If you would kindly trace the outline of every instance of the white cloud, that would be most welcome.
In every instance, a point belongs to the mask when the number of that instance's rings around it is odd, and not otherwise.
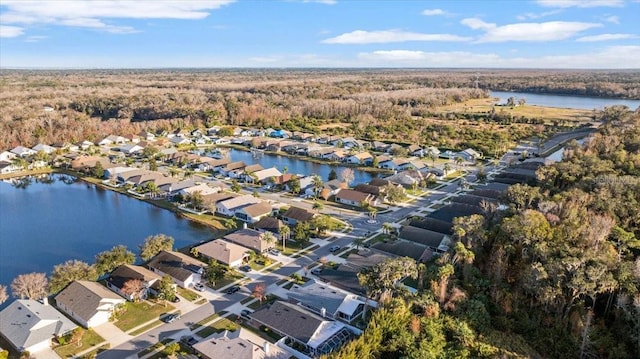
[[[304,0],[301,2],[308,3],[316,3],[328,5],[333,5],[337,3],[337,0]]]
[[[0,21],[4,24],[19,24],[24,26],[38,24],[51,24],[64,26],[85,27],[113,33],[126,33],[137,32],[133,28],[126,26],[119,26],[106,23],[102,19],[171,19],[194,20],[206,18],[210,11],[231,3],[236,0],[179,1],[119,1],[115,0],[103,1],[73,0],[45,1],[33,1],[3,0],[2,5],[6,10],[0,16]]]
[[[16,37],[21,35],[24,33],[24,29],[20,27],[14,26],[0,25],[0,38],[5,38]]]
[[[476,41],[480,43],[493,42],[520,41],[553,41],[567,39],[585,30],[602,26],[601,24],[596,23],[574,22],[557,21],[538,23],[521,23],[498,26],[493,23],[487,23],[480,19],[475,18],[462,19],[461,23],[475,30],[484,30],[485,34]]]
[[[537,3],[542,6],[547,7],[567,8],[574,7],[584,8],[599,7],[620,7],[624,5],[624,0],[537,0]]]
[[[581,42],[589,42],[608,41],[612,40],[631,39],[635,39],[639,37],[639,36],[632,34],[599,34],[601,35],[587,36],[578,38],[576,41]]]
[[[452,52],[431,52],[404,50],[378,51],[358,54],[358,66],[385,67],[449,67],[454,68],[458,67],[477,68],[564,68],[568,69],[579,68],[615,68],[619,69],[624,68],[638,69],[640,65],[635,59],[640,58],[640,46],[612,46],[597,52],[566,55],[555,55],[535,57],[503,57],[494,53],[483,54],[479,53],[456,51]]]
[[[606,21],[614,24],[618,24],[620,23],[619,18],[618,16],[608,16],[603,19]]]
[[[328,44],[360,44],[383,43],[403,42],[412,41],[469,41],[471,38],[448,34],[428,34],[402,31],[402,30],[392,29],[394,30],[368,31],[358,30],[343,34],[323,40],[322,42]]]
[[[560,9],[555,9],[557,10],[553,10],[539,13],[527,13],[520,15],[516,16],[517,19],[521,21],[529,20],[533,20],[558,14],[562,12],[564,10]]]
[[[446,13],[444,10],[440,9],[424,9],[421,14],[427,16],[436,16],[445,15]]]
[[[249,58],[250,63],[251,62],[260,63],[272,63],[279,62],[283,59],[282,58],[281,56],[256,56],[258,57],[253,57]]]
[[[48,36],[28,36],[25,40],[25,42],[33,43],[38,42],[40,41],[48,38]]]

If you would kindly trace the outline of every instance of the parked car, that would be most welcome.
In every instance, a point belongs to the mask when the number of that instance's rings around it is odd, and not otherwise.
[[[205,290],[205,286],[201,283],[197,283],[194,285],[194,289],[198,290],[199,291],[203,291]]]
[[[170,314],[166,316],[162,319],[165,323],[171,323],[180,318],[180,314],[176,313],[172,314]]]
[[[316,268],[312,270],[311,273],[315,275],[319,275],[321,273],[322,269],[320,268]]]
[[[171,300],[171,302],[176,303],[180,302],[180,298],[176,295],[174,295],[174,296]]]
[[[281,252],[278,249],[272,248],[270,250],[269,248],[269,253],[276,256],[280,255]]]
[[[338,245],[333,245],[335,246],[331,246],[329,250],[331,251],[329,252],[335,252],[339,250],[340,250],[341,247]]]
[[[252,269],[251,268],[249,265],[243,265],[245,266],[240,266],[239,269],[240,270],[244,272],[251,272]]]
[[[191,346],[195,344],[199,342],[194,338],[195,337],[188,335],[190,336],[182,336],[180,340],[181,342]]]
[[[228,288],[226,291],[227,294],[232,294],[238,292],[240,290],[240,286],[236,285],[233,286]]]
[[[249,310],[245,309],[241,311],[241,315],[242,317],[247,319],[251,317],[250,316],[253,312]]]

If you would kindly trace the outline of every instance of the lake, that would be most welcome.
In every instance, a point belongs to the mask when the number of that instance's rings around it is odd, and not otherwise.
[[[63,175],[47,175],[44,180],[33,179],[23,189],[4,181],[0,181],[0,284],[8,285],[17,275],[36,271],[50,273],[54,265],[64,262],[69,259],[78,259],[92,263],[96,254],[123,243],[134,253],[138,254],[138,246],[147,236],[162,233],[172,236],[175,240],[175,247],[179,248],[214,237],[212,231],[205,226],[185,219],[172,212],[133,198]]]
[[[490,91],[490,95],[501,99],[497,102],[504,105],[509,97],[513,97],[517,99],[526,98],[526,104],[540,106],[562,108],[568,108],[589,110],[598,109],[602,109],[605,107],[616,105],[624,105],[635,111],[640,105],[640,100],[615,99],[605,98],[586,97],[543,94],[537,94],[517,92]]]
[[[277,167],[282,172],[286,166],[288,173],[304,175],[318,174],[326,182],[332,167],[340,177],[340,172],[347,167],[343,166],[333,166],[326,164],[312,162],[290,157],[264,153],[260,153],[257,157],[252,152],[233,149],[229,149],[229,154],[232,161],[242,161],[248,164],[258,163],[265,168]],[[349,167],[354,171],[354,179],[352,185],[360,183],[368,182],[377,175],[376,174],[359,170],[355,168]]]

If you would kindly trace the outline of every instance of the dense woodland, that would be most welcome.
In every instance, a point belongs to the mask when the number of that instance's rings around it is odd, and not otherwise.
[[[640,358],[640,218],[640,114],[623,111],[611,112],[606,124],[581,147],[574,143],[566,149],[566,161],[539,169],[540,186],[517,185],[510,187],[503,197],[509,208],[503,211],[487,205],[483,215],[457,218],[453,231],[459,240],[453,251],[428,264],[412,268],[410,264],[385,263],[362,274],[360,279],[372,298],[382,298],[383,308],[375,313],[363,335],[329,357],[333,359],[362,358],[493,358],[497,357],[566,358]],[[411,294],[394,286],[394,280],[404,276],[417,278],[419,292]]]
[[[521,71],[338,70],[269,70],[59,71],[17,71],[1,70],[0,78],[0,148],[5,149],[18,145],[33,146],[40,142],[49,144],[63,141],[98,140],[107,134],[135,135],[143,130],[154,131],[222,125],[282,128],[292,130],[353,136],[370,140],[386,140],[456,149],[472,147],[488,154],[502,151],[519,139],[559,130],[538,118],[514,117],[498,110],[477,114],[443,113],[438,107],[488,96],[488,89],[524,89],[525,84],[535,84],[534,92],[545,88],[551,91],[557,86],[580,89],[607,88],[597,95],[637,97],[640,92],[640,74],[620,72],[558,72],[544,73]],[[596,94],[590,89],[583,94]]]

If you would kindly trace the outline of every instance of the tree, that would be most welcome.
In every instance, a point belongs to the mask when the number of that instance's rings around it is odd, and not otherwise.
[[[168,275],[164,275],[159,282],[157,290],[158,296],[159,299],[165,301],[173,301],[176,296],[176,288],[172,278]]]
[[[359,250],[359,247],[364,243],[365,237],[356,237],[353,241],[354,246],[355,244],[355,249],[358,250]]]
[[[0,305],[4,303],[8,299],[8,295],[6,286],[2,285],[0,285]]]
[[[238,181],[234,179],[232,182],[231,187],[230,187],[233,192],[238,193],[242,188]]]
[[[237,222],[235,219],[231,218],[228,218],[223,220],[223,224],[225,228],[231,230],[237,228]]]
[[[296,176],[294,174],[288,184],[290,192],[293,194],[297,194],[300,193],[301,189],[300,184],[300,179]]]
[[[289,226],[285,225],[284,225],[279,228],[279,234],[282,239],[282,246],[283,252],[286,248],[286,242],[289,238],[291,231]]]
[[[322,180],[319,175],[315,174],[313,174],[311,183],[314,189],[314,195],[315,199],[317,199],[320,192],[324,187],[324,184]]]
[[[408,257],[400,257],[391,259],[362,270],[358,275],[358,279],[361,285],[366,288],[370,297],[375,298],[387,298],[397,288],[396,285],[399,281],[405,278],[417,278],[418,274],[418,268],[415,260]]]
[[[391,234],[392,230],[393,232],[394,226],[390,223],[386,222],[382,224],[382,229],[383,233],[386,233]]]
[[[338,176],[334,167],[332,167],[331,170],[328,175],[328,181],[330,181],[334,180],[338,178]]]
[[[310,227],[316,229],[319,235],[324,233],[329,230],[334,230],[337,228],[337,224],[333,221],[331,217],[327,215],[316,215],[310,222]]]
[[[79,327],[75,329],[71,332],[70,344],[71,343],[75,343],[77,347],[81,347],[82,345],[82,340],[86,331],[83,328]]]
[[[432,160],[432,166],[435,166],[435,163],[439,156],[439,155],[434,149],[430,148],[427,152],[427,156]]]
[[[123,283],[122,292],[128,296],[134,301],[140,301],[142,292],[145,288],[144,280],[139,279],[130,279]]]
[[[168,357],[172,357],[173,356],[180,351],[180,344],[177,342],[175,342],[168,345],[163,349],[162,353]]]
[[[320,202],[316,201],[313,204],[312,209],[316,211],[316,213],[318,213],[324,209],[324,205]]]
[[[150,236],[145,239],[142,245],[139,246],[140,252],[140,257],[145,261],[149,260],[162,251],[169,251],[173,250],[174,239],[172,237],[161,234],[157,234],[159,235]]]
[[[389,184],[383,187],[383,192],[385,196],[386,201],[393,204],[397,203],[402,202],[406,199],[406,195],[403,188],[396,186],[392,184]]]
[[[222,265],[218,262],[214,260],[210,260],[208,266],[205,268],[204,277],[209,286],[213,287],[218,280],[222,279],[227,271],[226,267]]]
[[[266,297],[266,286],[263,282],[256,284],[252,292],[252,296],[257,299],[259,300],[260,304],[262,304],[262,300]]]
[[[92,167],[92,172],[91,172],[94,177],[101,179],[104,177],[104,168],[101,162],[100,161],[96,161],[96,162],[93,168]]]
[[[204,204],[204,200],[201,191],[193,191],[195,192],[189,194],[187,198],[193,209],[196,210],[200,209],[203,205]]]
[[[346,168],[341,171],[340,176],[341,180],[349,185],[353,181],[355,177],[354,172],[351,168]]]
[[[460,166],[464,161],[464,159],[460,156],[456,156],[454,159],[455,165],[456,163],[456,167],[459,171],[460,168]]]
[[[111,250],[98,253],[95,257],[95,269],[98,276],[101,276],[112,271],[119,266],[125,264],[133,264],[135,261],[135,254],[127,249],[127,247],[123,245],[113,246]]]
[[[477,173],[476,178],[477,178],[479,182],[484,183],[486,182],[487,176],[484,167],[480,167]]]
[[[269,244],[271,244],[275,243],[277,239],[273,234],[272,232],[268,231],[267,231],[262,234],[262,240],[263,240]]]
[[[515,97],[509,97],[507,100],[506,105],[510,107],[514,107],[516,105],[516,101]]]
[[[56,293],[62,290],[70,283],[76,280],[82,280],[95,281],[98,277],[95,268],[87,263],[79,260],[69,260],[65,262],[54,266],[50,279],[50,293]]]
[[[18,275],[12,282],[10,286],[13,296],[22,299],[28,299],[37,300],[45,297],[48,292],[48,282],[45,273],[35,273],[31,273]]]
[[[293,236],[296,241],[307,242],[309,238],[309,234],[310,228],[309,223],[305,221],[306,222],[298,222],[293,228]]]
[[[451,170],[452,169],[450,163],[448,163],[448,162],[444,164],[443,170],[445,175],[447,175]]]

